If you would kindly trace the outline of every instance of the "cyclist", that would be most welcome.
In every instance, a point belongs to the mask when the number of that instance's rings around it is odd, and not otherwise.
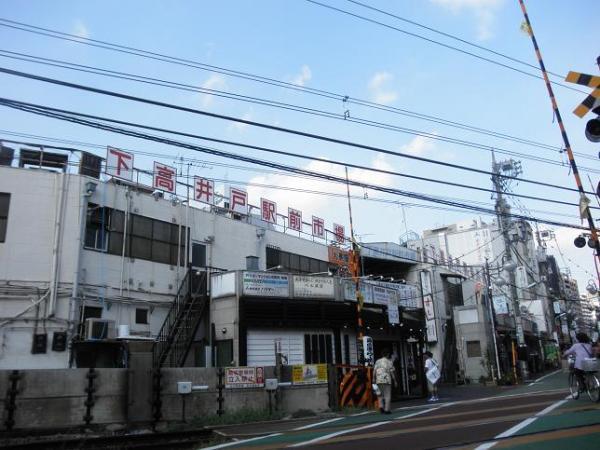
[[[570,348],[563,353],[563,358],[572,355],[575,357],[574,372],[579,382],[579,390],[582,391],[585,389],[585,383],[583,365],[583,359],[591,357],[593,353],[593,351],[589,336],[585,333],[579,331],[576,335],[577,343],[573,344]]]

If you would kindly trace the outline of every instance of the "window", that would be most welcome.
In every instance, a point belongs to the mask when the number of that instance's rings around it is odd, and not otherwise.
[[[0,243],[5,242],[7,228],[8,216],[10,200],[10,193],[0,193]]]
[[[185,228],[180,231],[178,225],[131,213],[127,219],[127,229],[125,247],[125,257],[137,258],[165,264],[176,265],[179,256],[180,265],[184,265],[186,248],[185,243]],[[89,203],[85,240],[85,248],[103,251],[116,255],[123,255],[123,241],[125,234],[125,224],[126,220],[124,212],[110,208],[102,207]]]
[[[135,313],[136,314],[135,319],[135,323],[138,324],[147,324],[149,323],[148,318],[148,310],[143,308],[136,308]]]
[[[300,255],[294,253],[286,252],[274,247],[267,247],[266,252],[266,257],[267,269],[281,265],[284,271],[288,271],[294,273],[321,273],[329,271],[329,262]]]
[[[467,341],[466,346],[467,344],[467,357],[481,357],[481,350],[480,341]]]
[[[192,266],[197,267],[206,267],[206,245],[194,242],[192,244]]]
[[[329,334],[304,334],[304,341],[305,363],[306,364],[332,363],[333,359],[332,336]]]

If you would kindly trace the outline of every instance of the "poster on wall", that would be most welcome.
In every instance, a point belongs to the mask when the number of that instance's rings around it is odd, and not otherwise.
[[[294,365],[292,371],[292,384],[308,384],[327,383],[328,379],[327,374],[327,364],[306,364],[304,365]]]
[[[251,388],[264,387],[264,367],[230,367],[225,369],[225,388]]]
[[[388,306],[390,298],[396,297],[396,293],[394,290],[375,285],[372,285],[372,293],[373,303],[376,304]]]
[[[494,308],[494,312],[497,314],[508,314],[508,303],[506,295],[502,294],[498,294],[500,295],[492,295],[492,299]]]
[[[243,274],[243,295],[253,296],[274,297],[289,297],[289,279],[287,275],[283,274],[259,272],[249,272],[245,271]]]
[[[398,295],[392,295],[389,299],[387,307],[388,317],[388,322],[391,324],[400,324],[400,319],[398,305]]]
[[[433,320],[426,320],[427,336],[427,342],[437,342],[437,334],[436,323],[435,319],[431,319]]]
[[[435,318],[435,314],[432,295],[428,294],[423,296],[423,302],[424,306],[425,316],[427,320],[432,320]]]
[[[293,289],[294,297],[326,298],[334,298],[334,279],[330,277],[304,276],[293,276]]]

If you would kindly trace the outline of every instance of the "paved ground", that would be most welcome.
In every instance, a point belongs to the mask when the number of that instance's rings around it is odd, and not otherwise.
[[[255,449],[270,449],[304,447],[331,450],[368,448],[368,450],[403,448],[415,449],[450,448],[469,450],[484,450],[489,448],[540,449],[546,450],[559,449],[600,450],[600,404],[592,404],[586,396],[576,400],[567,400],[567,374],[559,371],[547,375],[535,382],[509,389],[479,387],[449,388],[443,391],[440,403],[427,403],[422,400],[399,404],[390,416],[371,411],[298,423],[280,422],[276,424],[254,425],[230,428],[223,431],[232,435],[248,437],[210,448]]]

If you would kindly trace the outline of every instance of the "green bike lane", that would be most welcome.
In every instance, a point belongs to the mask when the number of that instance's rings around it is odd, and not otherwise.
[[[490,448],[522,450],[562,450],[566,449],[589,450],[600,450],[600,403],[592,403],[585,392],[576,400],[571,398],[566,387],[568,382],[568,371],[561,371],[537,383],[516,389],[516,393],[521,392],[526,395],[528,389],[546,389],[551,390],[564,388],[565,394],[563,399],[498,435],[499,441],[478,446],[477,450],[485,450]]]
[[[402,418],[412,422],[416,419],[432,419],[426,423],[425,427],[449,420],[459,420],[458,416],[462,416],[465,421],[475,419],[473,410],[480,409],[483,415],[476,418],[475,422],[488,416],[496,416],[504,414],[525,414],[513,422],[506,422],[506,428],[562,398],[566,393],[566,382],[562,382],[562,373],[556,372],[547,375],[533,382],[505,391],[499,391],[492,395],[482,398],[434,403],[396,408],[391,415],[384,415],[374,411],[367,411],[353,415],[336,417],[293,428],[293,424],[282,423],[282,428],[262,431],[258,425],[253,431],[264,434],[249,438],[213,446],[207,449],[231,448],[236,449],[272,449],[325,443],[330,440],[350,435],[374,433],[385,430],[394,430],[408,425]],[[493,438],[495,434],[503,429],[500,422],[500,429],[483,437]],[[506,410],[503,414],[502,409]]]

